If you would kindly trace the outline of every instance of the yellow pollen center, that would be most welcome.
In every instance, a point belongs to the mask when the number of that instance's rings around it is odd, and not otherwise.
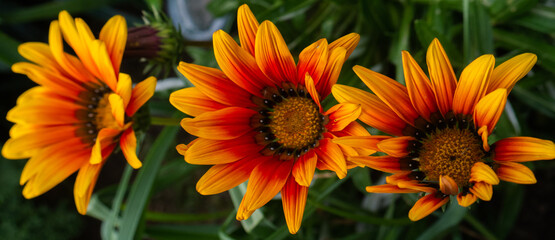
[[[98,102],[98,104],[95,110],[96,116],[93,122],[97,129],[98,130],[105,128],[119,129],[120,128],[115,119],[112,113],[112,109],[108,99],[110,94],[106,92]]]
[[[277,140],[283,147],[300,149],[314,142],[319,136],[321,132],[322,124],[317,107],[310,99],[302,97],[289,97],[274,106],[273,112],[271,112],[271,122],[269,126]]]
[[[428,181],[439,181],[440,175],[446,175],[450,177],[456,182],[459,187],[469,186],[470,173],[473,165],[484,158],[485,154],[481,147],[483,142],[468,129],[445,128],[447,129],[438,130],[427,137],[422,143],[423,144],[419,152],[420,164],[420,170],[424,172]]]

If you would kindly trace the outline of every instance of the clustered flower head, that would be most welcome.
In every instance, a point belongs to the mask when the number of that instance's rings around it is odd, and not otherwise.
[[[483,55],[468,64],[457,79],[448,57],[438,39],[432,41],[426,55],[428,76],[408,51],[401,52],[405,86],[386,76],[361,66],[352,69],[373,93],[337,83],[343,65],[359,43],[360,35],[351,33],[331,42],[323,38],[306,47],[294,58],[279,30],[270,20],[259,23],[247,5],[241,5],[237,12],[238,43],[226,32],[219,30],[213,34],[213,50],[219,69],[180,61],[177,70],[195,86],[172,92],[168,102],[189,116],[181,120],[181,127],[197,139],[175,147],[187,163],[211,166],[195,185],[201,195],[217,194],[231,189],[248,180],[246,192],[237,210],[236,220],[245,220],[280,193],[285,218],[290,234],[300,230],[310,185],[317,170],[332,170],[339,179],[346,177],[349,168],[366,167],[388,173],[385,184],[366,187],[369,193],[419,193],[420,197],[407,215],[414,221],[422,219],[456,197],[458,204],[466,208],[479,200],[488,201],[492,198],[492,187],[502,180],[522,184],[536,184],[534,173],[521,162],[555,159],[555,145],[552,141],[529,137],[509,137],[492,143],[489,139],[504,109],[510,91],[533,67],[537,59],[535,54],[522,53],[496,66],[493,55]],[[144,121],[137,112],[154,94],[156,78],[149,77],[133,86],[129,75],[119,72],[123,54],[148,58],[155,75],[172,65],[184,51],[182,37],[165,17],[156,12],[146,17],[146,25],[128,30],[124,17],[114,16],[104,25],[97,38],[81,18],[73,19],[65,10],[50,24],[49,43],[30,42],[19,45],[19,53],[31,62],[14,63],[11,70],[26,76],[39,85],[23,93],[5,118],[14,123],[9,139],[2,148],[2,156],[11,159],[29,158],[20,178],[25,198],[38,197],[77,171],[73,198],[79,213],[85,214],[100,170],[114,150],[118,147],[131,167],[140,168],[142,164],[136,153],[138,123]],[[326,110],[322,105],[330,93],[339,103]],[[357,120],[385,134],[372,136]],[[73,52],[64,52],[64,41]]]

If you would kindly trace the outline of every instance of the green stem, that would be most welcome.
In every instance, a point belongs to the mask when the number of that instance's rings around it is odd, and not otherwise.
[[[148,211],[145,216],[146,220],[150,221],[163,222],[185,222],[202,221],[218,219],[222,218],[230,214],[230,211],[224,211],[211,213],[199,214],[173,214],[169,213],[157,212]]]
[[[179,126],[180,124],[181,119],[172,118],[164,117],[159,117],[151,116],[151,123],[152,125],[167,126]]]
[[[467,214],[464,218],[465,221],[467,222],[485,237],[486,239],[491,240],[496,240],[497,238],[481,223],[470,214]]]

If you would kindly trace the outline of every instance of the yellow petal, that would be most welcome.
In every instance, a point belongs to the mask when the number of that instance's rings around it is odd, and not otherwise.
[[[317,156],[313,151],[309,151],[309,152],[301,156],[295,163],[293,167],[292,174],[299,185],[308,187],[311,184],[314,174],[316,168],[316,164],[318,160]]]
[[[380,150],[381,151],[389,155],[389,156],[398,157],[402,157],[407,156],[410,152],[408,148],[411,141],[417,140],[415,138],[408,136],[404,136],[402,137],[397,137],[393,138],[385,139],[377,144],[377,146]]]
[[[316,88],[320,94],[323,99],[329,95],[331,91],[332,86],[336,84],[344,62],[346,55],[346,50],[343,48],[336,48],[330,51],[329,58],[325,68],[323,74],[316,84]]]
[[[125,111],[128,116],[133,116],[135,112],[149,100],[153,95],[155,90],[156,84],[156,78],[150,77],[140,82],[133,88],[130,101]]]
[[[301,51],[297,67],[297,77],[300,81],[300,84],[305,85],[304,80],[306,72],[312,77],[315,83],[319,83],[327,65],[329,52],[328,48],[328,44],[326,39],[320,39],[320,40],[310,45]]]
[[[328,116],[330,121],[326,126],[329,132],[341,131],[351,123],[355,121],[360,116],[361,112],[361,108],[359,104],[347,103],[341,103],[334,106],[327,111],[324,115]]]
[[[477,182],[479,183],[475,183],[474,186],[469,189],[472,194],[484,201],[490,201],[492,197],[493,192],[492,185],[484,182]]]
[[[120,147],[127,161],[134,169],[139,169],[142,165],[142,164],[138,158],[136,152],[137,144],[137,140],[135,134],[135,133],[132,128],[128,128],[128,129],[124,131],[120,139]]]
[[[248,157],[232,163],[215,165],[210,168],[201,178],[196,185],[196,190],[203,195],[210,195],[220,193],[228,190],[246,181],[249,177],[254,168],[267,159],[266,157],[260,158]]]
[[[412,221],[417,221],[427,216],[443,205],[449,201],[449,197],[437,197],[435,193],[431,193],[419,199],[411,209],[409,212],[409,219]]]
[[[250,123],[250,118],[257,112],[250,109],[234,107],[230,107],[219,110],[210,112],[206,112],[193,119],[191,118],[184,118],[181,122],[181,126],[189,133],[202,138],[217,140],[227,140],[239,137],[252,130]]]
[[[457,195],[459,191],[457,183],[450,177],[447,175],[441,175],[439,180],[440,190],[443,193],[447,195]]]
[[[533,172],[527,167],[519,163],[511,162],[497,162],[498,166],[496,170],[497,177],[502,180],[519,184],[535,184],[537,181]]]
[[[132,92],[132,82],[131,78],[128,74],[120,73],[119,76],[118,83],[117,81],[116,93],[122,98],[124,106],[125,110],[129,104],[131,98]]]
[[[123,127],[124,123],[125,114],[125,110],[123,100],[119,95],[113,93],[111,94],[110,94],[108,99],[111,107],[111,112],[119,127]]]
[[[246,50],[254,56],[255,54],[255,43],[256,35],[258,30],[259,24],[257,20],[250,9],[247,4],[243,4],[238,8],[237,19],[238,31],[241,47]]]
[[[482,162],[478,162],[473,165],[473,166],[471,170],[471,173],[469,181],[472,182],[484,182],[492,185],[496,185],[499,184],[499,179],[498,177],[491,167],[486,164]]]
[[[275,25],[269,21],[264,21],[259,27],[256,37],[255,50],[256,62],[265,75],[276,83],[288,81],[297,84],[296,64],[281,34]]]
[[[457,200],[459,205],[463,207],[467,207],[473,204],[477,199],[477,198],[474,194],[470,193],[459,193],[457,196]]]
[[[305,85],[308,92],[312,98],[314,102],[318,105],[319,111],[322,112],[322,108],[320,102],[320,97],[318,91],[316,90],[314,82],[310,75],[307,73],[306,72],[305,79]]]
[[[495,161],[500,161],[523,162],[541,160],[550,160],[555,158],[555,145],[552,141],[529,137],[510,137],[497,141],[494,145],[494,153],[493,157]]]
[[[330,139],[325,138],[325,139],[320,140],[320,146],[315,149],[316,153],[318,157],[317,168],[324,170],[331,170],[335,172],[340,179],[344,178],[347,174],[347,170],[345,158],[341,149],[336,143],[332,143]]]
[[[494,68],[488,89],[488,93],[497,90],[495,89],[503,88],[507,89],[507,93],[508,95],[516,83],[528,73],[535,64],[537,60],[537,55],[530,53],[523,53],[512,58],[504,62],[498,66]]]
[[[462,71],[453,99],[453,112],[456,114],[472,114],[475,106],[481,98],[485,95],[489,81],[495,62],[494,56],[487,54],[489,55],[483,55],[472,62]]]
[[[477,103],[473,114],[475,126],[479,128],[483,126],[487,126],[489,134],[492,132],[504,109],[507,99],[507,89],[501,88],[490,93],[485,96]]]
[[[122,57],[124,52],[127,39],[127,25],[124,17],[117,15],[109,19],[100,32],[99,39],[105,43],[107,51],[116,74],[119,74],[119,70]]]
[[[332,142],[338,144],[347,146],[360,148],[373,150],[376,151],[380,151],[380,148],[378,148],[377,144],[382,141],[386,139],[390,139],[392,137],[388,136],[382,136],[377,135],[373,136],[348,136],[340,137],[332,139]]]
[[[356,33],[350,33],[336,40],[329,44],[329,50],[331,51],[336,48],[342,48],[346,49],[346,53],[344,59],[345,62],[347,59],[351,54],[354,50],[358,44],[360,39],[360,35]]]
[[[184,113],[191,116],[197,116],[202,114],[208,112],[219,110],[228,107],[213,100],[207,96],[203,93],[199,91],[198,87],[192,87],[188,88],[181,89],[171,93],[169,100],[170,102],[175,108]]]

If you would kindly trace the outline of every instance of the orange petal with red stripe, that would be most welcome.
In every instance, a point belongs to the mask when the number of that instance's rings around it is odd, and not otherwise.
[[[379,150],[393,157],[398,157],[398,158],[406,156],[410,153],[408,149],[409,143],[414,140],[415,140],[415,138],[408,136],[402,136],[404,137],[399,137],[384,139],[384,140],[377,143],[377,148],[378,146]]]
[[[428,48],[426,58],[432,88],[434,92],[438,108],[443,115],[452,110],[453,98],[457,84],[456,77],[448,57],[442,46],[437,38],[435,38]]]
[[[366,191],[370,193],[416,193],[420,192],[419,190],[400,188],[396,185],[388,184],[384,184],[382,185],[368,186],[366,187]]]
[[[324,115],[328,115],[329,119],[329,123],[326,126],[327,130],[333,132],[342,130],[347,126],[354,121],[360,116],[361,112],[361,108],[359,104],[347,103],[341,103],[334,106],[324,113]]]
[[[322,76],[316,84],[316,88],[320,94],[322,98],[326,97],[330,94],[332,87],[336,84],[344,62],[346,58],[346,50],[343,48],[336,48],[330,51],[329,58]]]
[[[427,216],[445,204],[449,201],[449,197],[437,197],[435,193],[431,193],[419,199],[411,209],[409,212],[408,216],[411,221],[417,221]]]
[[[350,136],[340,137],[332,139],[332,142],[338,144],[347,146],[360,148],[373,150],[376,151],[380,151],[380,150],[377,145],[380,142],[386,139],[390,139],[392,137],[388,136],[384,136],[376,135],[374,136]]]
[[[293,161],[281,161],[277,159],[269,159],[255,167],[250,176],[246,192],[238,210],[236,218],[240,220],[246,219],[255,210],[263,206],[281,191],[290,175],[292,167]]]
[[[395,173],[402,172],[401,166],[398,158],[387,156],[353,156],[348,158],[348,160],[353,162],[357,164],[363,165],[380,171],[391,173]]]
[[[125,18],[119,15],[116,15],[108,20],[108,21],[103,27],[99,35],[99,40],[101,40],[106,44],[106,48],[108,53],[116,75],[118,75],[121,61],[125,48],[128,33]]]
[[[299,185],[293,177],[289,177],[289,178],[285,185],[281,191],[283,208],[286,221],[290,234],[296,234],[299,229],[301,225],[307,198],[308,187]]]
[[[237,21],[238,33],[241,45],[242,48],[248,51],[251,55],[255,56],[255,42],[256,36],[258,29],[259,24],[257,20],[250,9],[247,4],[242,4],[238,9],[237,17]]]
[[[217,140],[225,140],[234,139],[243,135],[253,129],[250,126],[250,118],[257,112],[250,109],[235,107],[230,107],[219,110],[210,112],[206,112],[194,118],[183,118],[180,125],[189,133],[202,138]]]
[[[198,116],[204,113],[220,110],[226,108],[227,106],[213,100],[203,93],[196,87],[191,87],[178,90],[171,93],[169,100],[174,107],[182,112],[191,116]]]
[[[213,35],[214,54],[220,68],[227,76],[231,80],[236,84],[252,94],[257,96],[262,97],[261,91],[266,87],[274,85],[274,82],[266,77],[257,64],[255,57],[243,48],[239,47],[233,38],[222,30],[218,30]]]
[[[137,145],[137,141],[133,127],[132,129],[131,127],[126,130],[123,133],[120,139],[120,147],[127,161],[132,167],[136,169],[141,167],[143,165],[142,164],[138,158],[136,152]]]
[[[194,143],[189,146],[184,156],[186,161],[191,164],[202,165],[210,165],[230,163],[246,157],[250,155],[254,155],[260,151],[264,146],[255,143],[253,136],[249,134],[235,139],[233,141],[225,140],[214,140],[202,138],[197,139]]]
[[[498,166],[496,169],[496,173],[500,180],[521,184],[535,184],[537,181],[533,172],[527,167],[522,164],[513,162],[497,162]]]
[[[203,93],[212,99],[222,104],[230,106],[249,107],[255,107],[250,98],[251,94],[246,91],[227,78],[227,77],[221,70],[213,68],[182,62],[181,61],[177,69],[181,73]]]
[[[294,60],[281,34],[275,25],[269,21],[264,21],[259,27],[256,35],[255,44],[255,50],[256,62],[264,74],[274,82],[279,83],[287,81],[298,84],[296,65]]]
[[[254,168],[262,162],[267,160],[267,157],[248,157],[231,163],[215,165],[210,168],[199,180],[196,185],[196,190],[203,195],[211,195],[220,193],[228,190],[248,180],[249,177]]]
[[[498,177],[491,167],[486,164],[482,162],[476,162],[471,169],[471,173],[469,181],[472,182],[484,182],[492,185],[496,185],[499,184],[499,179]]]
[[[494,56],[487,54],[489,55],[484,55],[476,59],[465,68],[461,74],[453,99],[453,112],[456,114],[472,114],[475,106],[486,93],[489,81],[494,67],[495,61]]]
[[[307,47],[300,53],[299,57],[299,61],[297,67],[297,77],[302,85],[304,85],[305,74],[308,73],[312,78],[315,82],[315,84],[319,83],[327,65],[329,52],[328,48],[328,44],[326,39],[320,39],[320,40],[312,44]]]
[[[346,49],[345,59],[344,61],[348,60],[347,59],[351,54],[354,50],[358,44],[360,40],[360,35],[356,33],[350,33],[334,41],[330,44],[329,45],[329,50],[331,51],[335,49],[336,48],[342,48]]]
[[[437,106],[435,98],[434,93],[431,86],[430,81],[416,61],[415,61],[408,51],[402,51],[402,57],[403,67],[407,91],[411,101],[414,108],[418,113],[421,116],[430,122],[430,114],[438,111]]]
[[[512,58],[504,62],[498,66],[494,68],[488,88],[488,93],[497,90],[495,89],[503,88],[507,89],[507,93],[508,95],[516,83],[528,73],[535,64],[537,60],[537,55],[530,53],[523,53]]]
[[[322,111],[322,109],[320,101],[320,97],[319,93],[316,88],[313,80],[309,74],[307,72],[305,75],[305,86],[308,92],[313,100],[317,105],[319,109],[318,109],[321,113]]]
[[[493,157],[495,161],[500,161],[523,162],[541,160],[550,160],[555,158],[555,145],[552,141],[529,137],[510,137],[497,141],[494,145],[494,155]]]
[[[407,123],[414,126],[414,120],[420,116],[413,107],[407,91],[406,87],[391,78],[358,65],[352,68],[362,81],[392,110],[402,119]]]
[[[318,158],[314,151],[309,151],[309,152],[301,156],[295,163],[293,167],[292,174],[299,185],[308,187],[311,184],[317,164]]]
[[[80,169],[74,184],[74,199],[77,209],[80,214],[84,215],[86,214],[91,195],[99,175],[101,169],[104,163],[97,164],[92,164],[88,163]]]
[[[493,192],[492,185],[488,183],[482,182],[477,182],[479,183],[475,183],[474,186],[469,189],[471,193],[482,200],[486,201],[490,201],[492,197]]]
[[[340,179],[344,178],[347,174],[346,161],[343,153],[338,145],[334,143],[332,143],[330,139],[326,138],[320,140],[320,146],[314,149],[318,158],[317,168],[323,170],[331,170],[335,172]]]
[[[360,89],[344,85],[337,84],[332,87],[332,93],[336,100],[341,103],[349,102],[352,103],[360,104],[362,112],[359,119],[363,122],[377,129],[390,134],[398,136],[403,136],[403,130],[407,124],[394,112],[376,96]]]

